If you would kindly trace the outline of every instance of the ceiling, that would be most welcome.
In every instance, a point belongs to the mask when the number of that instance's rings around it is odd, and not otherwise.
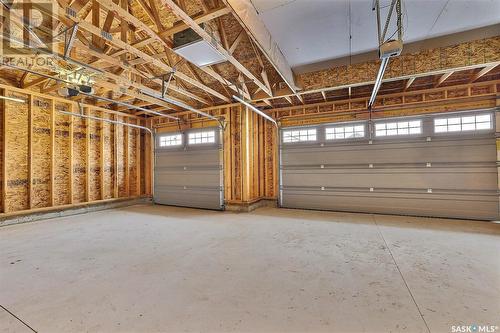
[[[308,65],[366,52],[377,49],[376,15],[372,8],[373,0],[251,0],[263,21],[280,47],[292,68],[301,72],[300,68]],[[491,25],[500,23],[500,1],[496,0],[405,0],[403,11],[404,42],[408,43]],[[381,0],[382,20],[387,16],[389,0]],[[395,30],[392,26],[388,31],[389,36]],[[350,30],[352,37],[351,44],[349,40]]]

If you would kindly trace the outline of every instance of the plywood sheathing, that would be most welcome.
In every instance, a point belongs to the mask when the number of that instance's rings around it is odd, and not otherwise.
[[[87,130],[86,121],[82,118],[72,117],[73,129],[73,148],[72,146],[73,156],[73,203],[81,203],[86,201],[87,188],[86,183],[87,166],[86,149],[86,144]]]
[[[37,98],[32,99],[32,127],[31,131],[32,139],[32,151],[37,153],[32,153],[31,160],[31,208],[39,208],[51,206],[51,174],[52,146],[51,139],[53,130],[51,124],[53,101],[49,99]]]
[[[29,209],[29,155],[28,150],[29,130],[28,125],[29,107],[29,103],[20,103],[6,100],[4,113],[5,115],[5,130],[4,134],[5,146],[5,166],[6,176],[4,174],[6,185],[4,212],[10,212]],[[28,100],[28,95],[18,93],[6,92],[6,96]]]
[[[71,111],[71,105],[56,102],[55,109],[55,157],[54,172],[55,176],[54,180],[55,182],[54,187],[55,191],[54,196],[54,205],[63,205],[71,203],[70,199],[70,131],[71,117],[68,115],[64,115],[58,111]]]
[[[483,39],[447,47],[424,50],[418,53],[410,54],[405,54],[391,60],[385,74],[384,78],[392,78],[439,70],[450,69],[458,67],[500,61],[500,36]],[[380,63],[378,60],[369,62],[344,66],[336,67],[325,70],[307,73],[298,75],[298,80],[304,90],[310,90],[371,81],[375,79]]]
[[[115,125],[95,120],[88,120],[63,114],[59,111],[81,112],[77,105],[51,96],[10,87],[1,86],[1,95],[21,99],[25,102],[18,102],[2,99],[0,103],[1,119],[0,124],[1,162],[2,170],[0,180],[6,179],[2,184],[1,203],[2,213],[12,213],[51,208],[56,206],[69,207],[74,204],[118,198],[114,190],[115,141],[112,129]],[[82,104],[82,111],[87,114],[99,117],[111,118],[116,116],[110,114],[104,109]],[[142,154],[137,151],[135,164],[141,163]],[[139,173],[140,169],[136,168],[135,178],[145,177]],[[107,137],[105,142],[100,140],[103,135]],[[134,118],[132,115],[120,118]],[[134,193],[138,195],[140,191],[136,189]],[[100,170],[106,170],[103,175]]]
[[[137,149],[138,145],[137,138],[137,130],[132,128],[128,128],[128,134],[129,140],[128,151],[129,151],[128,155],[129,159],[128,167],[129,179],[129,195],[138,195],[137,189],[137,185],[140,180],[137,177]]]
[[[115,130],[117,143],[116,151],[117,157],[117,177],[118,197],[124,197],[128,196],[128,192],[126,186],[126,174],[125,170],[126,166],[126,154],[128,145],[125,141],[126,136],[125,134],[127,130],[124,125],[117,125]],[[125,118],[121,117],[118,117],[117,120],[123,122]]]
[[[114,125],[110,123],[104,122],[102,124],[102,129],[101,140],[103,140],[103,168],[102,172],[104,173],[103,178],[104,182],[103,189],[103,199],[108,199],[113,198],[114,178],[114,165],[113,167],[114,153],[113,147],[114,143],[114,133],[113,131]],[[106,119],[111,119],[112,116],[104,113],[100,116]]]
[[[0,196],[0,211],[3,211],[5,196],[4,188],[6,184],[5,185],[4,172],[4,158],[5,160],[4,151],[4,129],[5,107],[5,100],[1,98],[0,103],[0,191],[2,192]],[[0,89],[0,94],[4,94],[3,89]]]
[[[88,141],[89,149],[88,148],[89,155],[88,161],[90,164],[88,169],[89,173],[88,181],[89,181],[88,189],[89,191],[88,199],[91,201],[95,201],[101,199],[101,179],[100,175],[101,171],[100,164],[101,155],[100,154],[101,129],[101,122],[99,121],[88,119],[89,143]],[[100,117],[102,113],[93,111],[89,111],[89,115],[96,117]]]

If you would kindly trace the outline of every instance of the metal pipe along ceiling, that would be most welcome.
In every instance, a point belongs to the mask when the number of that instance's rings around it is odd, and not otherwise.
[[[104,118],[97,117],[85,114],[75,113],[67,111],[58,110],[60,113],[72,116],[83,118],[110,123],[119,125],[123,125],[129,127],[141,129],[148,131],[151,135],[152,134],[154,133],[148,128],[143,126],[122,122]]]
[[[237,96],[233,95],[233,99],[243,104],[249,108],[253,111],[261,116],[271,122],[277,127],[278,127],[278,125],[275,119],[274,119],[248,102],[241,98]]]
[[[133,105],[131,104],[95,95],[79,91],[83,95],[110,102],[116,104],[128,107],[129,108],[139,110],[151,114],[176,120],[179,120],[179,118],[174,116],[169,115]],[[56,77],[25,68],[19,67],[5,62],[4,66],[23,71],[36,75],[40,76],[59,82],[70,84],[74,84],[73,82]]]

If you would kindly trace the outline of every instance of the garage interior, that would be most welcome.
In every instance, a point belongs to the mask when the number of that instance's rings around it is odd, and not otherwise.
[[[286,0],[2,0],[0,4],[0,186],[0,332],[498,332],[500,324],[500,197],[500,2],[495,0],[364,0],[326,1]]]

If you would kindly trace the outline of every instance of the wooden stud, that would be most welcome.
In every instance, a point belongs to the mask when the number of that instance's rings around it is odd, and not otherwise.
[[[130,138],[129,133],[129,127],[125,126],[123,126],[125,131],[124,138],[125,147],[124,150],[124,159],[125,179],[125,186],[126,196],[129,197],[130,195],[130,180],[129,151],[130,141],[129,143]]]
[[[141,130],[139,129],[135,129],[136,137],[136,190],[136,195],[139,196],[141,195]],[[139,119],[137,119],[136,122],[137,125],[141,125]]]
[[[105,200],[105,175],[104,154],[104,144],[105,142],[104,123],[102,120],[100,123],[100,144],[99,148],[100,152],[99,166],[100,170],[100,196],[101,200]],[[100,117],[104,117],[103,113]]]
[[[113,167],[114,171],[113,178],[113,195],[114,199],[119,197],[118,176],[118,156],[117,152],[118,150],[117,148],[119,143],[118,140],[118,126],[120,125],[114,124],[113,125],[114,132],[113,139]],[[113,115],[115,121],[119,120],[118,119],[118,115]]]
[[[3,212],[7,212],[6,206],[7,200],[6,201],[7,185],[7,170],[6,161],[7,157],[6,150],[7,152],[6,133],[7,129],[6,122],[7,121],[6,114],[6,103],[4,99],[1,99],[0,102],[2,105],[1,110],[2,108],[2,132],[3,138],[2,157],[2,191],[1,196]],[[2,95],[6,96],[7,92],[4,88]]]
[[[51,138],[50,150],[51,148],[50,157],[50,205],[55,207],[55,176],[56,178],[55,171],[55,133],[56,129],[55,122],[55,102],[53,99],[51,103],[50,128]]]
[[[31,210],[33,206],[32,202],[33,194],[33,154],[33,100],[32,95],[28,95],[28,206]]]
[[[74,191],[74,183],[73,185],[74,177],[73,155],[74,133],[74,124],[73,117],[69,116],[69,200],[70,204],[74,204],[74,197],[73,199]],[[70,107],[70,112],[74,112],[73,108],[73,104],[71,104]]]
[[[85,187],[86,185],[85,198],[86,202],[90,202],[90,129],[89,120],[88,118],[84,118],[85,128],[86,132],[85,139],[85,158],[86,164]],[[84,113],[88,115],[90,111],[88,107],[84,109]]]

